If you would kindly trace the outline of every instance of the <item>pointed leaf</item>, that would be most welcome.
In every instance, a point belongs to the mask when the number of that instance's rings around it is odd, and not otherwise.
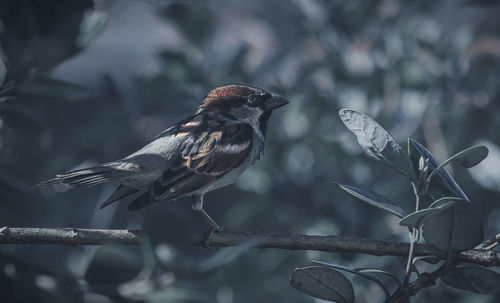
[[[489,151],[487,160],[486,159],[478,165],[474,167],[469,170],[471,177],[483,187],[495,191],[500,191],[500,171],[498,167],[497,163],[500,163],[500,147],[492,142],[482,139],[481,139],[476,142],[483,143],[487,146]]]
[[[444,199],[439,202],[439,198],[446,197],[448,201],[450,196],[458,198],[462,198],[464,202],[459,202],[451,207],[439,213],[439,215],[430,217],[426,219],[422,229],[423,235],[427,242],[442,250],[463,251],[472,248],[482,241],[483,227],[481,221],[470,204],[464,201],[470,201],[465,194],[454,180],[444,168],[436,169],[441,165],[428,150],[419,143],[410,139],[408,141],[410,157],[415,165],[421,156],[429,160],[429,171],[437,170],[429,185],[428,195],[437,200],[434,205],[447,202]]]
[[[330,268],[319,266],[310,266],[312,267],[298,268],[291,274],[290,282],[291,286],[298,290],[311,296],[325,300],[336,302],[349,303],[354,302],[354,292],[351,282],[342,274],[336,270]]]
[[[391,213],[401,218],[407,215],[405,211],[399,207],[393,202],[386,198],[368,189],[361,188],[349,185],[333,182],[341,188],[349,193],[354,196],[371,205]]]
[[[378,274],[384,275],[392,279],[398,286],[399,287],[401,287],[401,282],[393,273],[386,271],[377,269],[365,268],[356,268],[355,270],[361,273]]]
[[[436,208],[441,206],[447,203],[447,202],[454,201],[466,201],[462,198],[454,197],[443,197],[433,202],[429,207],[430,208]]]
[[[18,88],[20,94],[29,95],[34,95],[38,97],[51,98],[58,100],[71,101],[79,100],[83,98],[88,94],[88,90],[83,86],[66,81],[47,77],[38,76],[29,79],[21,83]]]
[[[488,156],[489,151],[486,146],[474,146],[460,152],[452,156],[442,163],[436,169],[432,170],[427,179],[427,183],[429,183],[437,172],[443,167],[453,161],[459,161],[462,166],[466,168],[470,168],[478,164]]]
[[[339,116],[347,128],[356,135],[358,142],[364,151],[372,158],[381,162],[409,178],[411,180],[415,180],[415,175],[408,156],[390,133],[387,131],[374,120],[368,116],[360,112],[350,109],[340,109]]]
[[[428,243],[433,245],[442,250],[447,251],[451,250],[456,251],[464,251],[473,248],[483,240],[483,226],[472,205],[463,201],[455,201],[454,205],[441,211],[436,215],[426,218],[422,228],[423,236]]]
[[[435,256],[418,256],[414,258],[414,263],[418,261],[421,261],[432,264],[437,264],[440,260],[441,259]]]
[[[382,288],[387,298],[391,295],[388,289],[380,279],[374,275],[369,273],[364,273],[357,270],[353,268],[335,264],[319,261],[312,261],[312,263],[318,264],[330,267],[355,274],[376,283],[377,284]]]
[[[417,228],[421,226],[419,225],[422,225],[423,220],[428,216],[434,215],[439,212],[439,208],[426,208],[410,214],[400,220],[399,225],[404,226],[406,226],[410,228]]]
[[[500,274],[491,270],[481,267],[459,267],[448,273],[441,278],[443,282],[452,287],[472,292],[484,294],[490,294],[500,292]]]
[[[469,201],[467,197],[455,181],[443,167],[437,171],[429,184],[429,189],[428,194],[434,199],[438,199],[442,197],[449,196],[459,197]],[[408,151],[413,164],[416,169],[415,173],[417,173],[418,164],[420,157],[424,157],[425,159],[429,159],[428,165],[429,167],[429,172],[434,171],[440,164],[438,160],[422,145],[416,141],[408,138]]]
[[[486,146],[482,145],[481,146],[477,146],[471,147],[453,156],[457,158],[453,160],[458,160],[462,166],[466,168],[470,168],[475,166],[481,162],[488,156],[489,152],[488,148]]]
[[[435,207],[431,207],[414,212],[403,218],[399,223],[399,225],[406,226],[410,228],[419,228],[425,221],[427,219],[435,215],[439,214],[439,212],[453,205],[457,201],[449,201],[439,200],[440,204],[435,204]],[[440,203],[444,202],[446,203]]]

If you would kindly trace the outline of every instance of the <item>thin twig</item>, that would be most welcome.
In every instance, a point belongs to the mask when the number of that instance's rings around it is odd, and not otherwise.
[[[411,274],[411,267],[413,263],[414,256],[415,246],[417,243],[417,238],[418,228],[413,227],[411,231],[410,236],[410,246],[407,263],[406,270],[405,278],[403,284],[405,286],[407,286],[409,282]],[[416,203],[415,211],[418,211],[419,205],[420,193],[419,195],[418,186],[414,183],[412,181],[412,184],[416,198]]]
[[[420,200],[422,196],[425,192],[426,181],[428,169],[428,159],[424,159],[423,157],[420,157],[419,162],[419,181],[411,183],[414,191],[415,197],[415,212],[419,211],[420,205]],[[405,277],[403,284],[405,288],[410,281],[412,264],[413,264],[415,246],[418,242],[420,238],[419,231],[419,227],[415,227],[411,229],[410,240],[410,249],[409,251]]]
[[[475,249],[479,249],[490,250],[494,248],[499,244],[500,240],[500,234],[498,234],[493,237],[476,246]]]

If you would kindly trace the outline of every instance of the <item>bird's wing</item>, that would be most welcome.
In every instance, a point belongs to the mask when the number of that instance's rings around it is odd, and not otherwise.
[[[120,160],[82,169],[73,170],[57,175],[53,178],[40,183],[36,186],[42,186],[62,183],[77,187],[88,187],[110,181],[118,180],[123,178],[141,174],[157,169],[168,168],[178,153],[185,136],[190,128],[185,126],[188,120],[197,121],[198,117],[194,116],[185,120],[178,122],[171,127],[164,131],[152,142],[130,155]],[[149,181],[146,177],[145,184]],[[150,183],[156,181],[153,178]],[[109,198],[116,199],[113,196]]]
[[[203,121],[204,118],[205,117],[199,114],[195,114],[195,115],[189,117],[183,120],[177,122],[170,127],[163,131],[155,137],[155,140],[162,137],[176,135],[178,136],[187,133],[196,129],[200,126]]]
[[[246,124],[241,124],[233,125],[229,127],[221,122],[214,120],[210,128],[205,125],[200,127],[195,131],[193,136],[187,139],[184,143],[181,156],[177,158],[175,165],[171,168],[187,168],[191,171],[201,174],[211,175],[218,177],[226,173],[239,165],[249,154],[252,147],[252,128]],[[164,182],[169,182],[169,178],[162,178]]]
[[[161,178],[154,183],[149,195],[151,199],[147,199],[148,194],[131,203],[128,209],[134,211],[150,205],[157,201],[173,199],[189,194],[215,181],[241,164],[248,158],[252,147],[252,130],[249,125],[241,124],[228,127],[221,122],[214,120],[209,127],[207,123],[197,125],[191,136],[184,141],[180,153],[172,164],[163,174]],[[193,125],[192,121],[185,123]]]

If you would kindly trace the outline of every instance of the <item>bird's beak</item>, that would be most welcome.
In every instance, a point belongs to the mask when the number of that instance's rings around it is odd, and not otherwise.
[[[275,94],[272,93],[270,98],[269,98],[265,101],[265,105],[266,109],[272,110],[283,106],[289,103],[289,100],[288,100],[282,96]]]

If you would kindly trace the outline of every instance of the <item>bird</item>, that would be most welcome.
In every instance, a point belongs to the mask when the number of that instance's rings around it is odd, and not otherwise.
[[[272,111],[289,103],[285,97],[264,90],[256,87],[236,84],[229,84],[211,90],[202,101],[194,114],[174,124],[162,132],[151,142],[135,152],[121,159],[86,168],[68,171],[36,185],[43,186],[61,183],[74,187],[89,187],[108,182],[118,182],[118,186],[111,196],[101,204],[100,209],[129,196],[138,195],[128,206],[129,211],[134,212],[163,201],[173,200],[183,197],[191,197],[192,209],[202,214],[211,230],[219,230],[219,226],[203,208],[205,193],[232,184],[245,170],[256,162],[263,154],[268,121]]]

